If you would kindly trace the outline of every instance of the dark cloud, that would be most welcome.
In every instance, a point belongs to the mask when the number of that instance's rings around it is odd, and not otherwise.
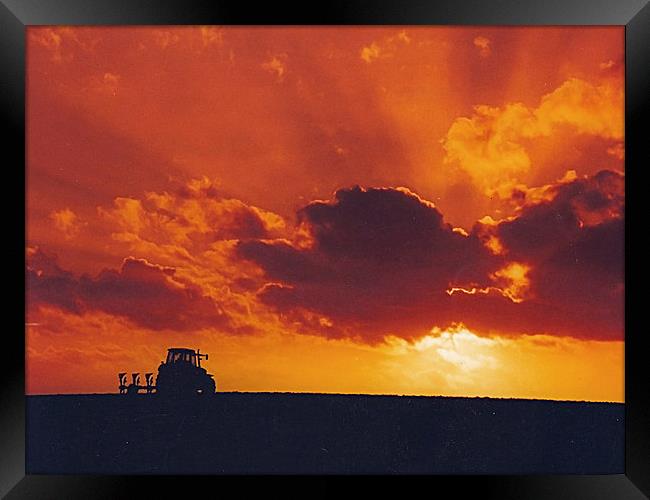
[[[517,215],[496,225],[477,224],[469,235],[454,230],[431,203],[404,189],[376,188],[339,189],[332,201],[313,202],[297,213],[302,232],[309,235],[310,244],[295,245],[286,241],[240,241],[237,250],[239,256],[257,263],[265,272],[269,282],[258,291],[261,299],[294,320],[306,311],[323,315],[327,328],[315,328],[316,333],[359,335],[372,342],[388,334],[416,337],[435,325],[443,328],[457,321],[484,333],[516,334],[541,333],[590,338],[621,338],[623,331],[623,220],[624,210],[623,175],[605,170],[592,177],[561,182],[551,188],[544,201],[526,203],[520,195],[522,206]],[[521,301],[515,301],[504,292],[508,282],[494,274],[513,262],[529,269],[524,278],[526,293]],[[498,237],[506,252],[496,256],[483,245],[487,233]],[[464,288],[451,294],[447,293],[452,287]]]
[[[28,262],[26,270],[27,305],[30,311],[36,304],[43,303],[50,304],[64,310],[79,314],[81,310],[80,305],[76,299],[78,282],[72,273],[64,270],[59,266],[55,255],[46,252],[39,248],[28,250]]]
[[[590,233],[592,227],[611,220],[622,220],[624,209],[624,177],[620,174],[610,171],[601,171],[593,177],[573,180],[572,182],[559,184],[551,190],[552,200],[539,203],[524,204],[521,211],[515,219],[500,223],[497,230],[498,237],[507,248],[511,259],[536,263],[543,261],[562,248],[573,245]],[[601,246],[594,242],[593,251],[597,251]]]
[[[615,172],[602,171],[593,177],[559,185],[555,189],[555,197],[549,201],[525,207],[516,219],[499,224],[495,232],[508,251],[507,258],[530,264],[531,269],[529,277],[535,302],[547,308],[548,315],[560,322],[561,317],[571,318],[571,326],[563,329],[581,337],[620,338],[623,332],[624,290],[624,175]],[[549,325],[550,332],[557,329]]]
[[[144,260],[127,258],[119,270],[106,269],[94,277],[84,275],[78,278],[59,267],[54,256],[48,254],[37,248],[28,258],[27,277],[28,304],[30,312],[42,304],[52,305],[70,313],[81,314],[87,311],[99,311],[127,318],[142,327],[157,330],[167,329],[183,331],[207,327],[227,327],[229,318],[213,299],[203,294],[198,286],[175,277],[175,269],[151,264]]]
[[[260,293],[263,300],[284,312],[301,308],[318,311],[334,320],[335,324],[352,322],[364,328],[379,324],[388,329],[403,328],[405,324],[430,327],[437,314],[430,306],[446,299],[445,290],[453,283],[488,285],[487,275],[495,260],[476,237],[461,234],[443,221],[442,215],[433,205],[404,189],[376,188],[364,189],[356,187],[337,191],[332,202],[313,202],[298,212],[298,220],[312,240],[308,248],[297,248],[286,242],[241,242],[238,247],[239,255],[257,263],[265,270],[269,278],[280,283],[264,287]]]

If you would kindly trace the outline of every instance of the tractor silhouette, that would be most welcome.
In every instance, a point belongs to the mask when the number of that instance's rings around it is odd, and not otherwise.
[[[201,359],[208,359],[208,354],[201,354],[199,350],[183,348],[170,348],[167,353],[167,357],[159,366],[155,384],[153,382],[153,373],[145,373],[145,385],[140,385],[140,373],[132,373],[132,383],[127,385],[127,372],[118,373],[120,394],[134,395],[143,391],[147,394],[157,394],[165,396],[180,396],[214,394],[216,390],[216,384],[212,375],[201,367]]]

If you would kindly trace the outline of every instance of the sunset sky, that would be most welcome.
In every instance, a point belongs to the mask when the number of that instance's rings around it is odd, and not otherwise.
[[[30,27],[27,31],[27,393],[117,392],[117,372],[155,371],[168,347],[192,347],[211,354],[204,366],[215,375],[218,390],[479,396],[608,401],[624,401],[624,295],[624,29],[620,27]]]

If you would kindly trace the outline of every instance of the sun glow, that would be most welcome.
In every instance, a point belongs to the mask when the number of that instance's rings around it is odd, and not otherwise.
[[[388,350],[394,354],[391,367],[396,376],[400,378],[402,387],[410,386],[408,393],[455,395],[483,395],[497,397],[547,398],[573,400],[588,399],[598,393],[607,394],[596,399],[610,401],[623,401],[623,375],[612,378],[609,371],[623,360],[623,342],[608,342],[586,341],[569,338],[558,338],[547,335],[531,335],[518,338],[494,335],[488,337],[478,335],[461,324],[444,330],[435,327],[428,335],[411,342],[396,338],[388,339]],[[431,384],[427,389],[423,388],[424,383]]]

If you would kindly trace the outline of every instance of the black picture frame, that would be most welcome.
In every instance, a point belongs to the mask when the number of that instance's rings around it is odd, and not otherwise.
[[[8,493],[7,498],[125,498],[135,495],[135,487],[146,487],[146,497],[167,497],[171,490],[193,491],[198,486],[215,487],[214,482],[224,478],[87,476],[25,475],[25,364],[24,325],[24,288],[25,220],[25,115],[25,27],[32,25],[93,25],[266,24],[303,24],[524,25],[624,25],[626,45],[626,202],[628,209],[626,220],[626,327],[625,361],[626,455],[625,474],[593,476],[433,476],[419,479],[435,490],[452,488],[454,498],[462,498],[470,491],[490,498],[509,499],[635,499],[650,495],[650,413],[644,366],[649,353],[643,342],[643,331],[633,316],[643,297],[632,292],[642,273],[630,264],[632,244],[629,223],[640,224],[633,205],[640,199],[633,192],[642,185],[636,179],[649,158],[643,123],[647,117],[650,86],[650,6],[647,0],[548,0],[544,1],[490,0],[448,0],[432,2],[417,0],[386,1],[342,0],[314,3],[267,2],[188,0],[0,0],[0,96],[4,122],[9,127],[5,133],[6,170],[15,174],[5,187],[14,197],[5,196],[5,226],[10,230],[4,245],[17,264],[6,266],[19,287],[4,287],[16,303],[6,318],[1,369],[0,401],[0,497]],[[300,491],[302,480],[288,488]],[[318,482],[331,484],[332,478],[318,478]],[[245,488],[238,481],[239,494],[245,494]],[[310,484],[309,492],[318,488]]]

